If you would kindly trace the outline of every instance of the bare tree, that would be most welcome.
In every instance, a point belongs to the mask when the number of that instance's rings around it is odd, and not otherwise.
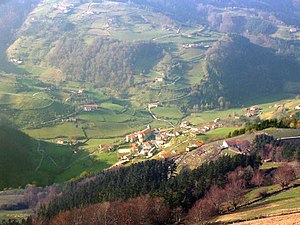
[[[210,189],[208,193],[207,193],[205,197],[206,197],[209,202],[214,206],[216,211],[220,214],[223,212],[223,207],[222,207],[226,202],[227,200],[226,195],[226,191],[223,189],[215,185],[213,185]]]
[[[209,222],[213,216],[217,213],[214,206],[212,204],[207,198],[203,198],[205,199],[198,200],[190,210],[187,219],[187,224],[189,225],[193,225],[195,224],[200,225],[204,225],[209,224]]]
[[[251,180],[251,184],[252,184],[259,187],[261,186],[264,180],[265,175],[262,171],[258,170],[257,169],[254,173],[254,174]]]
[[[275,183],[279,184],[282,188],[286,188],[291,182],[292,181],[296,178],[296,175],[294,169],[290,165],[286,164],[276,169],[275,173],[273,178]]]

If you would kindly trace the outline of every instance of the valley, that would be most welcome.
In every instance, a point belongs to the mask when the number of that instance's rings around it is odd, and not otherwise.
[[[255,1],[175,0],[171,2],[160,0],[73,0],[31,0],[27,2],[15,0],[7,0],[0,3],[0,45],[0,220],[15,218],[19,221],[33,214],[50,225],[71,220],[72,216],[96,208],[108,210],[118,218],[118,224],[126,218],[134,224],[140,224],[130,213],[126,217],[121,209],[115,206],[119,204],[135,211],[142,198],[149,205],[146,224],[175,224],[183,221],[189,224],[196,224],[195,218],[208,222],[203,214],[194,216],[196,210],[208,210],[206,194],[217,185],[220,193],[229,185],[235,185],[229,177],[241,169],[246,183],[242,190],[246,197],[242,203],[223,202],[210,219],[208,223],[226,224],[269,217],[279,217],[292,213],[299,213],[298,195],[299,189],[298,154],[297,142],[282,143],[280,138],[300,137],[299,56],[300,49],[299,4],[296,0],[275,1],[271,3],[264,0]],[[293,167],[295,174],[293,182],[282,188],[272,179],[277,169],[287,165]],[[246,174],[255,177],[258,170],[267,177],[263,186],[251,183]],[[156,213],[153,201],[162,207],[163,213]],[[207,209],[201,208],[202,201],[207,204]]]

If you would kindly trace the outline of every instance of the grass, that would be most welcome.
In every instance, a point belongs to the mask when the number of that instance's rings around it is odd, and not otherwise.
[[[274,136],[276,138],[291,137],[296,136],[300,136],[300,130],[298,129],[269,129],[265,130],[267,134]]]
[[[265,162],[261,165],[260,169],[265,170],[269,169],[276,168],[280,167],[282,164],[281,162]]]
[[[152,110],[155,115],[159,118],[171,119],[180,120],[182,119],[183,115],[180,111],[176,106],[169,106],[171,107],[163,106],[165,107],[161,107],[153,108]]]
[[[230,131],[231,132],[237,128],[226,127],[222,127],[224,128],[220,128],[213,130],[212,130],[201,135],[195,138],[196,140],[208,142],[215,140],[226,138],[226,137]]]
[[[60,183],[73,178],[77,176],[79,176],[83,173],[93,173],[101,171],[111,166],[117,162],[117,155],[116,151],[111,153],[104,153],[94,154],[91,156],[84,156],[79,158],[71,164],[70,165],[67,169],[56,177],[55,182],[56,182]],[[92,156],[92,161],[91,159]]]
[[[69,138],[76,137],[84,137],[84,134],[82,129],[79,124],[73,123],[66,123],[58,125],[57,125],[50,127],[45,127],[38,129],[28,129],[24,130],[24,132],[33,137],[40,139],[54,139],[60,137],[65,137]]]
[[[107,145],[114,144],[118,144],[120,141],[120,139],[116,138],[112,138],[108,139],[89,139],[82,148],[85,150],[93,151],[98,149],[99,147],[99,145],[104,145],[109,144]]]
[[[237,212],[219,217],[218,219],[223,221],[246,220],[275,215],[279,215],[285,213],[295,212],[300,210],[300,187],[296,187],[279,193],[271,196],[265,199],[255,203],[251,205],[241,209]],[[268,190],[276,190],[278,187],[271,186]],[[253,195],[255,194],[249,193]]]
[[[75,153],[73,147],[54,144],[49,142],[37,141],[12,128],[1,127],[0,138],[1,138],[0,155],[0,189],[11,187],[14,188],[22,187],[29,183],[39,186],[43,186],[52,184],[56,182],[62,183],[78,176],[83,173],[91,173],[98,172],[113,165],[117,160],[117,152],[91,154],[90,152],[79,150],[77,149]]]
[[[2,210],[1,210],[0,211],[0,221],[4,220],[8,220],[13,218],[14,219],[19,220],[26,219],[29,215],[32,212],[28,210],[6,211]]]
[[[199,124],[213,122],[216,118],[220,118],[222,120],[220,121],[228,119],[230,115],[234,115],[235,114],[239,115],[244,114],[244,113],[241,108],[232,108],[234,109],[224,110],[219,110],[207,111],[199,113],[193,113],[185,119],[196,125]]]

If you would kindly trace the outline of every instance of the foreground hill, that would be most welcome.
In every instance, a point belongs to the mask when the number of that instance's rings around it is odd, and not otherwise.
[[[94,159],[86,153],[81,152],[76,154],[67,146],[60,146],[55,144],[43,142],[33,139],[14,128],[1,122],[0,125],[0,138],[1,142],[0,149],[0,190],[4,188],[24,186],[29,183],[39,185],[49,185],[55,182],[63,182],[80,175],[83,171],[100,171],[110,166],[110,161],[98,161]]]

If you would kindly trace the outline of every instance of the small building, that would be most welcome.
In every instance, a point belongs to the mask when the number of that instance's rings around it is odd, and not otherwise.
[[[221,149],[225,149],[229,148],[229,146],[226,140],[224,140],[221,146],[220,145]]]
[[[71,146],[74,146],[78,144],[78,141],[76,139],[72,139],[70,143]]]
[[[147,142],[146,141],[143,145],[143,149],[144,151],[148,151],[151,150],[152,146],[151,143]]]
[[[194,145],[197,147],[201,147],[203,144],[203,142],[197,141],[196,141]]]
[[[136,142],[134,141],[138,140],[138,138],[137,134],[128,134],[130,135],[126,135],[125,140],[127,143],[130,142]]]
[[[294,27],[292,28],[290,28],[289,31],[290,33],[294,33],[298,32],[298,29]]]
[[[56,143],[62,145],[67,145],[68,143],[66,140],[62,139],[57,139]]]
[[[221,119],[220,118],[216,118],[214,121],[214,123],[218,123]]]
[[[151,135],[152,134],[152,130],[150,125],[148,125],[147,128],[139,132],[138,133],[137,135],[139,142],[143,142],[148,139]]]
[[[79,88],[78,93],[78,94],[82,94],[87,91],[83,88]]]
[[[96,104],[86,104],[82,106],[84,110],[85,111],[89,112],[90,111],[94,111],[98,109],[98,105]]]
[[[70,122],[77,122],[77,118],[75,117],[70,117],[65,121]]]
[[[201,132],[197,131],[190,131],[190,136],[195,137],[201,135]]]
[[[184,128],[189,126],[192,124],[188,121],[183,121],[180,125],[181,128]]]
[[[156,108],[160,105],[159,104],[158,102],[154,103],[150,103],[148,104],[148,108]]]
[[[130,158],[132,153],[131,149],[120,149],[116,152],[118,152],[118,158],[123,159],[121,160],[126,160]]]
[[[300,105],[297,105],[295,108],[295,110],[300,110]]]
[[[158,82],[163,82],[164,80],[164,78],[163,77],[159,77],[154,80]]]

